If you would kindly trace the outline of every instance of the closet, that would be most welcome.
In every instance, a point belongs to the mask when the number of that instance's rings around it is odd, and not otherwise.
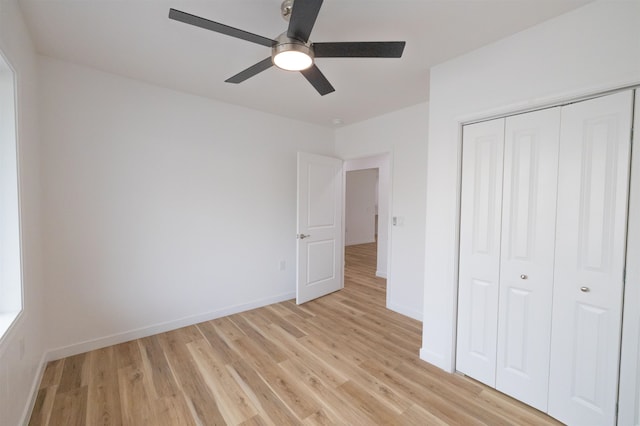
[[[614,424],[616,415],[630,157],[633,91],[627,91],[571,104],[468,125],[463,127],[463,140],[456,366],[458,371],[514,397],[568,424]]]

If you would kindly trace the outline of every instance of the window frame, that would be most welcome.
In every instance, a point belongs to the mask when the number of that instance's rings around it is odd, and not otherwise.
[[[13,128],[7,131],[0,129],[0,216],[1,220],[0,225],[0,288],[0,346],[3,344],[24,312],[24,298],[21,210],[20,189],[19,139],[18,132],[18,75],[15,69],[0,48],[0,96],[8,95],[11,99],[5,102],[0,97],[0,125],[10,122]],[[6,166],[5,161],[9,161],[11,169],[5,177],[1,166]],[[1,300],[5,297],[11,297],[11,301]],[[5,114],[9,117],[6,121],[1,118]],[[10,235],[11,242],[6,242],[6,237]],[[10,268],[10,272],[6,274],[7,264]],[[5,255],[10,252],[10,256]]]

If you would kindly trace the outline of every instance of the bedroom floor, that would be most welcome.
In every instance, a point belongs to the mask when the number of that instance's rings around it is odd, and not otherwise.
[[[416,425],[455,424],[559,424],[551,418],[492,389],[459,375],[448,374],[420,360],[418,354],[421,342],[421,323],[386,309],[386,280],[375,277],[375,257],[376,243],[346,247],[345,289],[299,306],[292,300],[51,362],[46,368],[29,425],[181,425],[390,424]]]

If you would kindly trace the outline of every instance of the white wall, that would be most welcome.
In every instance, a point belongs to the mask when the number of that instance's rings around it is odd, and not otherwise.
[[[350,245],[363,244],[375,242],[375,223],[378,173],[377,169],[352,170],[346,173],[345,194],[345,245]]]
[[[640,83],[640,1],[599,1],[438,66],[431,70],[427,197],[423,346],[421,350],[421,358],[449,371],[454,370],[456,301],[457,297],[457,269],[461,122],[528,108],[546,105],[596,92]]]
[[[333,130],[327,129],[157,87],[48,58],[40,58],[41,101],[41,128],[43,136],[43,172],[45,247],[47,294],[48,346],[53,349],[52,356],[57,357],[294,297],[295,292],[296,200],[296,151],[332,154]],[[282,259],[287,263],[284,271],[278,270]]]
[[[28,414],[39,382],[41,361],[44,351],[44,323],[42,315],[42,295],[44,288],[42,281],[40,207],[39,142],[38,138],[36,58],[32,44],[16,2],[11,0],[0,1],[0,49],[16,73],[17,83],[17,109],[18,173],[22,246],[23,310],[14,325],[0,342],[0,425],[19,425]]]
[[[423,103],[359,123],[341,128],[336,131],[336,154],[343,159],[359,158],[387,152],[391,154],[392,164],[391,216],[395,216],[402,220],[400,225],[391,227],[389,268],[387,286],[387,307],[410,317],[421,320],[424,276],[424,230],[428,119],[429,103]],[[378,237],[381,239],[382,229]]]

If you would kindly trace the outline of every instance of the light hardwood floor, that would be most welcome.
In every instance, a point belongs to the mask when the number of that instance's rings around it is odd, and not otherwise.
[[[417,355],[421,344],[421,323],[385,309],[386,280],[375,277],[375,243],[348,247],[346,254],[345,289],[301,306],[289,301],[51,362],[47,367],[40,387],[30,425],[205,425],[240,424],[246,425],[329,424],[353,425],[394,424],[402,425],[473,424],[557,424],[551,418],[495,391],[462,376],[448,374],[420,360]]]

